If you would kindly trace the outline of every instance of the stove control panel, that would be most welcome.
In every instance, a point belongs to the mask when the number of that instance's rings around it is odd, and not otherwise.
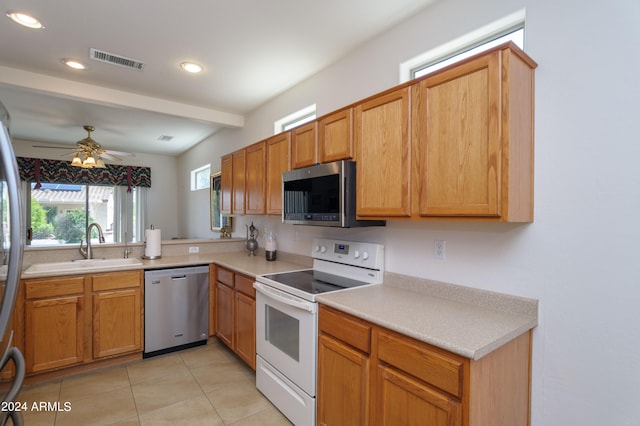
[[[373,243],[348,241],[328,239],[314,239],[312,249],[312,258],[317,259],[373,269],[380,270],[384,270],[384,245]]]

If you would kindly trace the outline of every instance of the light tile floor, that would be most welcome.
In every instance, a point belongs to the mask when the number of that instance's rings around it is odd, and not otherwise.
[[[247,426],[256,425],[283,426],[292,424],[255,388],[255,373],[220,343],[213,343],[208,345],[82,374],[67,377],[39,384],[24,386],[18,398],[28,409],[22,413],[25,426],[124,425],[170,425]],[[34,401],[37,405],[43,403],[59,403],[60,410],[32,410]],[[65,405],[71,408],[65,412]]]

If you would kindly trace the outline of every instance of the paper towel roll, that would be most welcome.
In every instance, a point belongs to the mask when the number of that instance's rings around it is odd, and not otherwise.
[[[145,238],[146,240],[144,257],[149,258],[157,258],[161,256],[161,229],[146,229],[145,232]]]

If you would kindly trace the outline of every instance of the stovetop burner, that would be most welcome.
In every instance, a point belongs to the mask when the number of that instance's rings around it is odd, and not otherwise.
[[[263,277],[265,278],[311,294],[319,294],[368,284],[368,283],[326,273],[310,269],[306,270],[266,275]]]

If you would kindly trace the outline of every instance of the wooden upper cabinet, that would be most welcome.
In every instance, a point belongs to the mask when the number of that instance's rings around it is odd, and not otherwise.
[[[246,150],[240,150],[232,153],[232,203],[231,214],[245,214],[245,190]]]
[[[353,138],[353,108],[347,108],[321,118],[318,123],[318,162],[324,163],[346,159],[351,159],[354,157]]]
[[[292,159],[291,161],[293,169],[311,166],[317,163],[317,122],[315,121],[296,128],[291,131],[292,135],[292,144],[291,155]]]
[[[281,214],[282,210],[282,173],[291,169],[291,159],[290,155],[291,145],[291,132],[286,132],[275,136],[267,140],[266,144],[267,156],[266,179],[267,183],[266,196],[267,205],[266,210],[266,214]]]
[[[355,107],[355,143],[357,163],[357,217],[408,217],[410,213],[410,177],[411,171],[409,129],[409,88],[403,88],[374,97],[360,104]]]
[[[246,148],[246,169],[245,174],[246,178],[245,199],[246,207],[245,212],[248,214],[265,214],[265,197],[266,181],[265,177],[266,155],[265,142],[263,141],[252,145]]]
[[[434,74],[412,87],[412,113],[413,149],[417,165],[414,187],[414,210],[420,217],[482,217],[499,221],[527,222],[533,220],[533,73],[535,63],[522,55],[517,55],[511,48],[493,51]]]
[[[221,214],[231,215],[232,211],[232,190],[233,174],[232,170],[233,156],[231,154],[221,157],[221,189],[220,208]]]
[[[458,220],[462,221],[533,222],[533,186],[534,72],[537,64],[513,43],[505,43],[453,65],[326,115],[274,138],[284,138],[267,143],[266,166],[255,168],[248,165],[264,157],[263,153],[251,152],[246,167],[244,155],[250,148],[222,158],[222,214],[244,214],[246,201],[248,212],[258,214],[281,214],[281,171],[352,158],[357,162],[356,215],[361,219]],[[266,189],[258,190],[260,172],[266,181]],[[245,192],[245,170],[249,187]],[[283,139],[290,135],[290,143]]]
[[[495,52],[436,75],[421,82],[414,100],[417,124],[420,128],[416,150],[420,151],[418,156],[420,184],[419,215],[466,215],[499,216],[501,211],[499,201],[501,161],[499,100],[500,86],[499,53]]]

